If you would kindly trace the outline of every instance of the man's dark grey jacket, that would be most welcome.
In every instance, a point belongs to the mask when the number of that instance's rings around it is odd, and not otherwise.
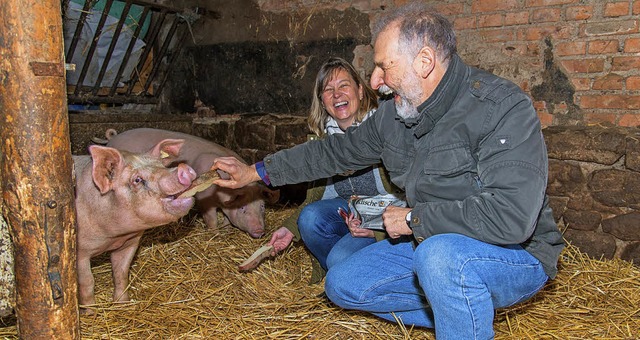
[[[382,161],[395,184],[406,192],[408,204],[413,208],[411,226],[415,240],[420,242],[432,235],[447,233],[457,233],[488,243],[502,246],[520,244],[543,264],[546,273],[551,279],[556,275],[558,258],[564,244],[548,203],[546,188],[548,173],[548,159],[539,121],[530,99],[520,88],[511,82],[467,65],[455,54],[444,77],[430,98],[418,107],[419,118],[405,120],[397,116],[393,100],[383,101],[377,112],[357,128],[349,128],[344,135],[335,134],[321,141],[312,141],[268,156],[263,160],[272,185],[276,186],[307,181],[363,168]]]

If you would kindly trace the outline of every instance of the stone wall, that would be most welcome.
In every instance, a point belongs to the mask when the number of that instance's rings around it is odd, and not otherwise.
[[[550,161],[549,183],[547,191],[551,198],[555,216],[566,230],[565,237],[591,256],[609,258],[618,257],[640,265],[640,130],[636,128],[624,128],[593,126],[591,127],[551,127],[544,130]]]

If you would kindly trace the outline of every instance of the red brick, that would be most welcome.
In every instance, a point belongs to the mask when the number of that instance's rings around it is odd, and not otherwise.
[[[525,4],[526,7],[539,7],[546,6],[561,5],[575,3],[579,2],[579,0],[527,0]]]
[[[572,78],[571,81],[576,91],[586,91],[591,89],[591,78]]]
[[[516,38],[513,30],[509,29],[493,29],[480,32],[479,33],[484,42],[499,42],[512,41]]]
[[[522,12],[510,12],[505,14],[505,20],[504,24],[507,25],[517,25],[528,24],[529,22],[529,12],[525,11],[520,11]]]
[[[570,60],[562,60],[561,63],[568,73],[593,73],[602,72],[604,69],[604,59],[593,58],[591,59],[584,59],[576,60],[578,59]]]
[[[640,14],[640,0],[635,0],[637,1],[634,1],[632,9],[633,14],[636,15]]]
[[[604,17],[615,17],[624,16],[629,14],[629,4],[628,0],[623,2],[610,2],[605,4],[604,11]]]
[[[547,108],[546,101],[534,101],[533,103],[533,107],[537,110],[536,111],[544,110],[542,111],[547,111]]]
[[[593,15],[593,7],[591,6],[575,6],[571,7],[566,8],[566,19],[569,20],[585,20],[591,18]]]
[[[434,6],[434,10],[435,9],[440,13],[445,16],[450,16],[459,15],[464,13],[464,4],[460,3],[461,4],[439,4]]]
[[[626,89],[629,91],[635,91],[640,90],[640,76],[631,76],[626,79]]]
[[[624,56],[622,57],[615,57],[613,58],[611,67],[612,71],[627,71],[631,70],[640,69],[640,56]]]
[[[614,35],[638,33],[638,24],[636,20],[629,20],[615,21],[609,20],[602,22],[589,22],[581,25],[580,29],[584,35],[589,36],[595,36]]]
[[[474,16],[470,16],[468,17],[463,17],[457,18],[453,21],[453,25],[455,30],[462,30],[475,29],[476,27],[476,20]]]
[[[489,15],[479,15],[478,18],[478,27],[499,27],[503,25],[503,18],[502,14],[493,14]]]
[[[537,112],[541,125],[542,128],[547,127],[553,125],[553,121],[554,115],[551,114],[547,112]]]
[[[534,100],[533,105],[540,120],[543,127],[547,126],[552,125],[553,121],[553,115],[549,113],[546,101],[535,101]]]
[[[575,42],[570,42],[558,43],[556,46],[556,54],[559,56],[579,55],[583,55],[586,53],[586,49],[587,43],[583,41],[581,42],[577,41]]]
[[[541,9],[537,9],[533,11],[531,18],[531,22],[556,22],[560,20],[561,10],[560,8],[543,8]]]
[[[623,114],[620,118],[619,122],[618,123],[619,126],[628,127],[635,127],[640,126],[640,114]]]
[[[595,90],[621,90],[623,87],[624,78],[618,74],[610,73],[603,77],[597,79],[593,82],[592,89]]]
[[[518,0],[476,0],[472,2],[472,13],[487,12],[505,11],[517,9],[519,7]]]
[[[547,37],[551,37],[557,39],[569,39],[575,37],[571,27],[562,25],[564,26],[550,26],[534,27],[523,29],[518,31],[518,40],[536,41],[540,41]]]
[[[619,43],[617,40],[595,40],[589,42],[588,53],[593,55],[597,55],[611,53],[618,53]]]
[[[624,47],[624,52],[632,53],[635,52],[640,52],[640,38],[628,38],[625,40]]]
[[[626,95],[613,95],[584,95],[579,98],[579,106],[584,109],[628,109],[626,110],[640,109],[640,96]]]

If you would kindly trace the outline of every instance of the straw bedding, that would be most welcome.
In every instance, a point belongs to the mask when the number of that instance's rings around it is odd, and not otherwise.
[[[323,285],[308,285],[311,269],[308,251],[301,245],[293,246],[274,258],[266,260],[254,272],[240,273],[237,266],[255,250],[267,242],[270,235],[257,241],[231,226],[210,231],[198,218],[188,217],[177,223],[147,231],[131,270],[130,290],[133,302],[118,304],[110,303],[112,288],[110,266],[105,257],[98,258],[93,269],[96,280],[97,314],[80,318],[82,339],[435,339],[433,330],[407,327],[387,322],[365,313],[343,310],[332,305],[322,294]],[[570,245],[562,254],[559,276],[533,299],[516,307],[496,312],[495,327],[496,339],[640,339],[640,269],[627,262],[619,260],[600,261],[589,258]],[[288,208],[272,208],[267,211],[268,234],[278,228],[292,210]],[[16,328],[5,324],[0,330],[0,337],[16,339]]]

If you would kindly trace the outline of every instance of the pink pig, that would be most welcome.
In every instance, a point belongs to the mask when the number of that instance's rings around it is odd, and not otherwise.
[[[90,258],[106,252],[110,252],[114,287],[113,301],[128,301],[129,297],[127,292],[129,269],[140,242],[141,236],[145,230],[173,222],[186,215],[194,204],[194,197],[176,198],[178,194],[186,190],[197,176],[195,172],[189,165],[181,164],[173,168],[168,168],[162,163],[160,155],[177,155],[183,144],[181,140],[163,140],[146,153],[135,154],[108,147],[94,145],[89,148],[90,156],[73,156],[76,180],[77,242],[77,267],[79,298],[80,305],[95,305],[94,280],[91,270]],[[82,309],[82,313],[92,313],[92,310]]]
[[[213,228],[217,227],[217,208],[221,209],[223,213],[232,225],[256,238],[262,237],[265,232],[264,216],[265,212],[265,201],[272,203],[279,199],[279,191],[270,189],[263,185],[255,183],[239,189],[230,189],[213,186],[206,190],[195,195],[197,207],[207,226]],[[165,139],[181,139],[185,141],[184,145],[175,161],[185,163],[193,167],[198,174],[208,171],[211,167],[215,158],[222,156],[232,156],[242,160],[238,154],[220,145],[199,137],[177,132],[147,128],[140,128],[126,131],[118,134],[115,130],[109,129],[106,134],[108,141],[107,146],[134,152],[139,152],[147,149],[159,141]],[[227,173],[220,173],[221,177],[228,178]]]

